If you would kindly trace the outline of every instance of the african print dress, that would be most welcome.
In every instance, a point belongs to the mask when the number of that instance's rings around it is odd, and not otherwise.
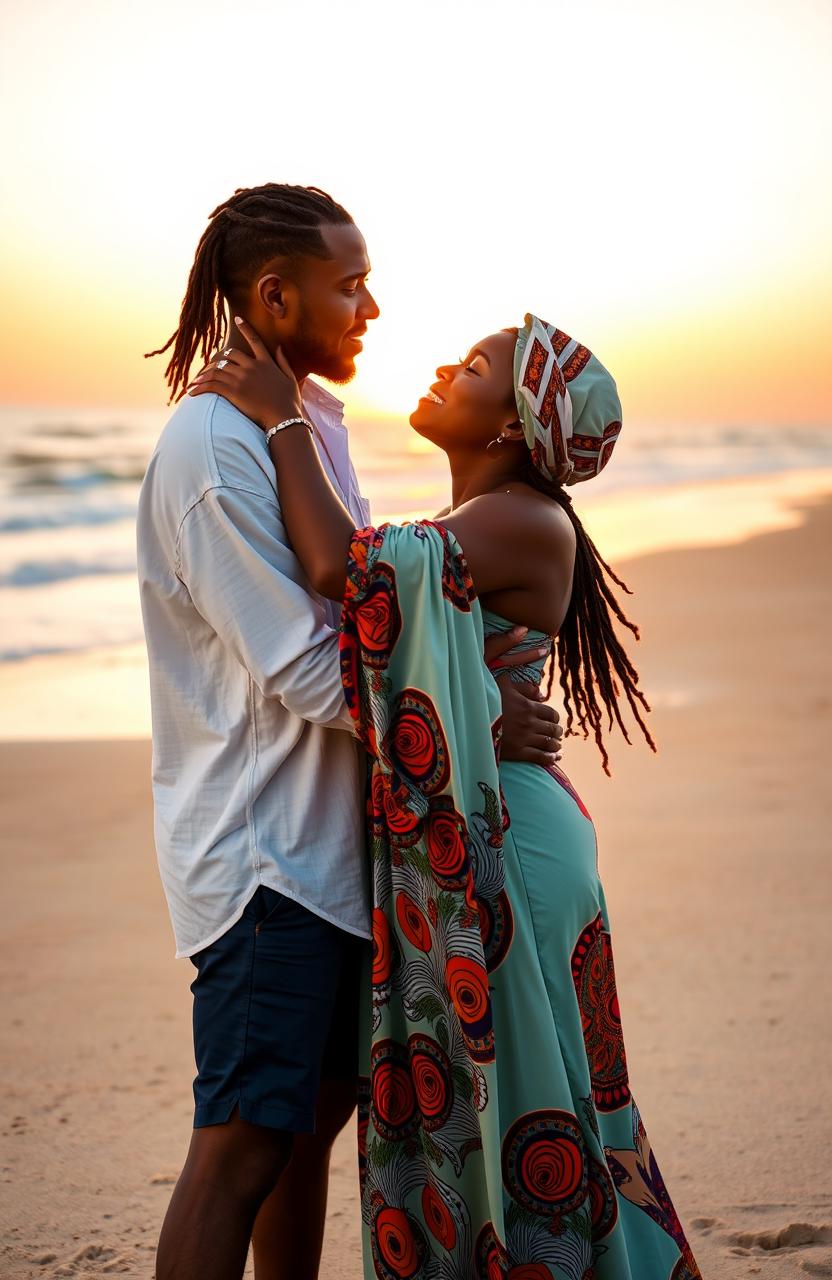
[[[433,522],[359,530],[352,541],[341,637],[342,678],[357,729],[373,763],[368,794],[368,829],[372,863],[374,944],[359,1109],[359,1146],[365,1278],[372,1280],[692,1280],[700,1276],[630,1092],[603,889],[597,874],[595,833],[588,814],[561,770],[509,762],[498,767],[500,694],[482,659],[483,633],[511,625],[482,611],[454,536]],[[539,680],[541,664],[518,673]],[[529,633],[524,644],[540,644],[540,633]]]

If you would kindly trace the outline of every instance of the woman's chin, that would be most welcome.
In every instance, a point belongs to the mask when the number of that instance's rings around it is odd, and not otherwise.
[[[419,434],[435,443],[443,434],[441,428],[437,431],[437,407],[427,401],[419,401],[409,418],[410,425]]]

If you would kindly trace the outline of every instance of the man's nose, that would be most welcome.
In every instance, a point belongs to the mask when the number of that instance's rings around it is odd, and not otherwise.
[[[365,290],[366,297],[361,309],[362,314],[367,320],[379,318],[380,313],[380,309],[374,297],[369,290]]]

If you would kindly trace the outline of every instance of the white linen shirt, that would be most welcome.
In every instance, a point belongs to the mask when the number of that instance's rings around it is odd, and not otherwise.
[[[337,629],[341,607],[315,594],[290,546],[282,521],[274,469],[263,432],[222,397],[186,395],[163,430],[142,485],[137,520],[138,569],[150,674],[153,745],[153,784],[157,856],[175,934],[177,957],[191,956],[222,936],[237,920],[259,884],[281,892],[347,932],[370,938],[369,888],[363,828],[363,754],[353,734],[340,680]],[[322,437],[321,462],[360,527],[369,523],[369,507],[360,494],[349,456],[341,402],[307,379],[303,391],[305,410]]]

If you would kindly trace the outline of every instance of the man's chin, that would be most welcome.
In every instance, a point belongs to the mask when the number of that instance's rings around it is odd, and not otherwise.
[[[346,385],[355,377],[356,371],[355,360],[345,358],[337,360],[317,361],[311,372],[315,375],[323,378],[336,385]]]

